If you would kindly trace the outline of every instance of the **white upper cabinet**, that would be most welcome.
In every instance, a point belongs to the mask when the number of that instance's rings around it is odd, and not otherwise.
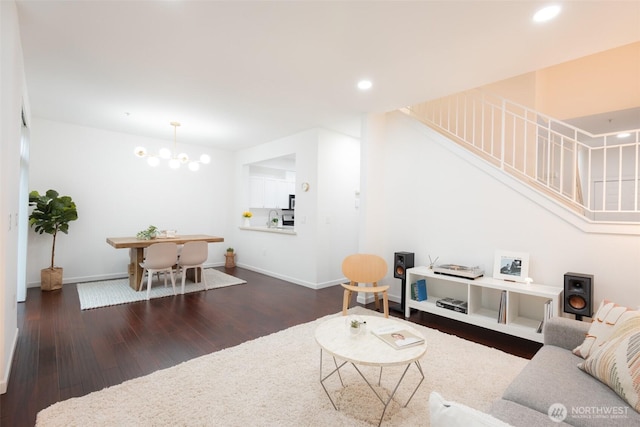
[[[271,165],[265,162],[260,162],[260,164],[252,164],[250,168],[249,185],[249,208],[256,208],[281,209],[287,209],[289,204],[289,195],[295,193],[295,170],[285,169]],[[295,156],[292,163],[288,166],[295,169]]]
[[[279,179],[266,178],[262,177],[250,177],[250,208],[288,209],[289,194],[294,194],[295,186],[295,182],[291,182]]]

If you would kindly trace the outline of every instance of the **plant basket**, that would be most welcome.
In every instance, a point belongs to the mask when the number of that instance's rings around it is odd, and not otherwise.
[[[233,252],[227,251],[225,255],[226,260],[225,261],[225,268],[233,268],[236,266],[235,263],[235,253]]]
[[[57,290],[62,288],[63,276],[63,268],[59,267],[55,267],[53,268],[46,268],[41,270],[41,289],[44,291],[50,291]]]

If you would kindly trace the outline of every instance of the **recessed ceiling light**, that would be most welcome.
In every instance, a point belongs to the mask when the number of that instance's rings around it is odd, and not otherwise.
[[[560,12],[562,8],[558,5],[552,5],[543,8],[536,12],[533,18],[534,22],[545,22],[550,20],[556,17]]]
[[[617,134],[617,138],[623,139],[621,138],[627,138],[631,136],[631,134],[627,132],[625,132]]]
[[[362,80],[358,82],[357,87],[361,90],[367,90],[371,88],[372,86],[372,82],[368,80]]]

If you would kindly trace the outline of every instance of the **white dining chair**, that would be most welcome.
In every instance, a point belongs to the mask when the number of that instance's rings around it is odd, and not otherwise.
[[[199,268],[201,272],[201,279],[204,283],[206,289],[208,289],[203,264],[208,258],[208,243],[203,241],[194,241],[185,243],[178,259],[178,268],[182,274],[182,287],[181,285],[182,295],[185,291],[185,287],[186,271],[191,268],[195,268],[195,277],[197,277],[197,269]]]
[[[147,284],[147,299],[150,299],[150,292],[154,273],[164,272],[164,285],[167,286],[166,273],[169,273],[174,295],[176,294],[175,285],[175,278],[173,274],[173,268],[176,264],[177,258],[177,244],[168,242],[166,243],[156,243],[151,245],[147,248],[145,260],[139,264],[143,269],[140,285],[140,290],[143,290],[144,276],[146,271],[148,277]]]

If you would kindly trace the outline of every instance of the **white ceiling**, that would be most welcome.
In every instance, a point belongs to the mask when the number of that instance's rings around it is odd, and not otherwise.
[[[181,121],[177,141],[235,150],[283,137],[318,125],[356,135],[359,131],[355,119],[366,113],[383,112],[507,78],[640,40],[640,1],[565,1],[559,18],[547,24],[535,24],[530,20],[535,10],[546,3],[538,1],[179,1],[17,0],[31,112],[36,117],[169,140],[174,136],[169,121]],[[355,89],[358,79],[371,78],[374,87],[366,94]]]
[[[640,107],[597,114],[570,119],[565,119],[564,121],[580,129],[591,133],[595,135],[600,134],[610,133],[640,129]]]

